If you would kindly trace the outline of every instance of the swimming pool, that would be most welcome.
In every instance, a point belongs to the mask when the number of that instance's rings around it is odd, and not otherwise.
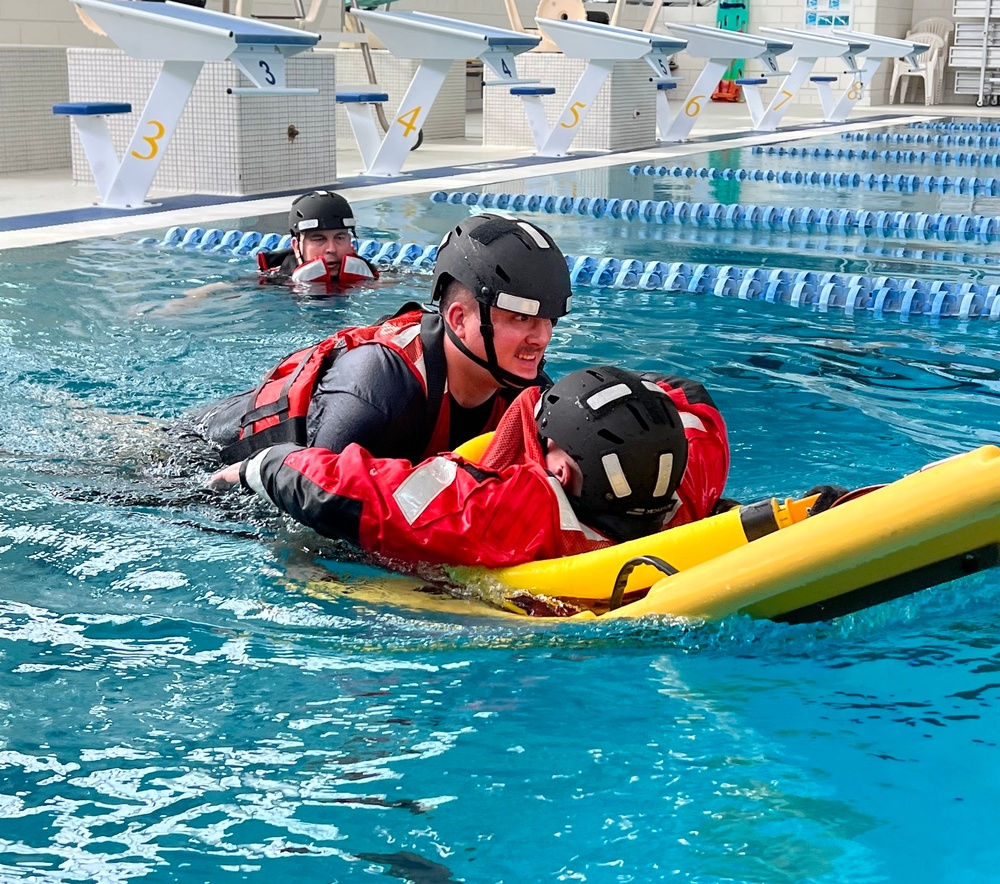
[[[156,422],[246,385],[279,356],[344,325],[366,321],[429,291],[429,276],[409,271],[366,297],[309,302],[249,284],[230,296],[163,310],[191,285],[246,274],[253,262],[231,256],[135,246],[136,236],[2,253],[3,452],[0,557],[5,581],[0,610],[0,878],[37,881],[248,880],[354,881],[382,877],[419,881],[988,881],[1000,857],[995,838],[999,576],[988,572],[828,624],[790,626],[736,619],[702,627],[653,622],[549,625],[492,616],[471,604],[373,589],[376,574],[340,548],[274,517],[266,508],[200,493],[197,475],[180,475]],[[549,365],[558,374],[598,358],[702,378],[727,417],[733,442],[732,497],[801,491],[820,480],[856,486],[891,479],[934,459],[997,439],[1000,377],[996,323],[815,310],[694,292],[579,288],[572,315],[558,325]],[[876,274],[883,260],[927,278],[990,282],[992,243],[943,241],[933,249],[983,258],[965,263],[837,250],[863,239],[833,232],[747,231],[703,227],[538,215],[568,253],[726,264],[737,256],[806,269],[814,259],[856,274]],[[989,198],[925,193],[906,195],[635,175],[625,168],[503,184],[496,190],[620,198],[812,205],[815,199],[935,212],[995,211]],[[418,197],[360,205],[365,237],[432,243],[469,208]],[[272,218],[242,218],[231,227],[269,230]],[[730,158],[731,167],[763,159],[748,152]],[[315,583],[333,573],[347,588]],[[690,166],[720,165],[707,154]]]

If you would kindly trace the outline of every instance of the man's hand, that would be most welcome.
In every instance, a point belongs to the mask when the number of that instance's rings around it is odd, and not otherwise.
[[[225,491],[240,484],[240,470],[243,462],[237,462],[226,467],[212,475],[207,481],[206,486],[214,490]]]

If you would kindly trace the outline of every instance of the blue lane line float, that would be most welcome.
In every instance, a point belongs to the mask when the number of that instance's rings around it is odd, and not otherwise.
[[[841,138],[848,141],[861,142],[899,144],[930,144],[942,146],[963,146],[979,148],[993,148],[1000,147],[1000,137],[996,136],[972,135],[932,135],[916,134],[853,132],[855,133],[842,133]]]
[[[869,149],[865,148],[857,149],[760,146],[751,149],[754,154],[814,159],[856,159],[894,163],[925,164],[950,164],[995,167],[1000,167],[1000,153],[966,152],[911,150]]]
[[[517,194],[509,202],[523,205],[527,211],[546,212],[562,214],[586,214],[595,218],[610,218],[648,222],[749,229],[771,228],[822,233],[834,231],[868,237],[894,237],[991,242],[1000,237],[1000,219],[993,216],[882,211],[874,213],[840,209],[749,205],[678,201],[591,199]],[[432,201],[484,206],[496,201],[498,195],[489,193],[438,193],[431,196]],[[884,186],[893,181],[900,189],[918,189],[918,176],[866,174],[872,180]],[[844,173],[836,178],[846,183],[863,177],[856,173]],[[957,179],[947,178],[949,186],[964,187]],[[1000,189],[1000,179],[990,178],[991,182]]]
[[[907,277],[870,276],[789,269],[651,261],[647,262],[606,256],[565,256],[574,286],[621,290],[690,292],[740,300],[762,300],[826,312],[836,310],[849,314],[859,312],[910,317],[1000,320],[1000,285],[927,280]],[[215,244],[199,251],[221,251],[250,255],[272,236],[279,246],[286,237],[241,231],[214,232],[173,227],[159,241],[149,237],[138,242],[143,245],[195,249],[207,239]],[[439,246],[368,239],[357,242],[357,254],[381,266],[409,267],[431,273]],[[870,212],[860,220],[877,226],[886,213]],[[234,244],[221,250],[223,242]]]
[[[786,183],[864,187],[871,189],[905,191],[916,189],[967,192],[974,192],[986,195],[1000,195],[1000,179],[992,177],[963,177],[952,178],[948,176],[901,176],[895,181],[891,175],[877,173],[832,175],[828,181],[824,179],[822,174],[795,172],[787,170],[749,170],[745,180],[759,180]],[[720,180],[725,178],[728,171],[713,168],[674,167],[666,173],[678,177],[696,177]],[[641,169],[636,174],[645,174]]]
[[[1000,132],[1000,124],[994,123],[990,123],[927,121],[928,122],[913,122],[908,124],[908,128],[915,129],[945,131],[999,132]]]

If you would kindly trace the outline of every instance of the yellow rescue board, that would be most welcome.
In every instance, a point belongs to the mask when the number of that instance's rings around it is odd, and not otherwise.
[[[939,463],[817,515],[803,519],[804,502],[773,503],[777,530],[748,542],[742,511],[736,510],[649,537],[583,555],[496,570],[456,568],[455,575],[501,587],[508,597],[525,592],[595,608],[578,616],[609,618],[661,615],[709,621],[737,613],[794,622],[828,619],[998,564],[1000,552],[1000,448],[987,446]],[[651,586],[645,596],[603,613],[621,569],[633,558],[644,555],[660,557],[679,572],[665,577],[653,566],[639,564],[628,579],[627,593]]]

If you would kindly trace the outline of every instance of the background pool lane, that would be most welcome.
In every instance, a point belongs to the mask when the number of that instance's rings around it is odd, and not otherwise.
[[[999,858],[995,832],[1000,575],[992,571],[828,624],[792,627],[737,618],[701,627],[662,622],[554,625],[485,615],[478,609],[395,603],[365,589],[373,574],[343,547],[293,525],[249,497],[208,495],[199,488],[208,468],[179,457],[160,427],[191,406],[247,386],[279,356],[345,325],[369,321],[430,290],[429,275],[402,272],[374,291],[310,301],[252,281],[248,260],[137,247],[124,239],[0,253],[0,453],[0,878],[48,881],[336,880],[495,881],[551,880],[796,882],[990,880]],[[993,325],[840,315],[684,293],[579,290],[572,315],[558,324],[549,368],[556,375],[599,359],[702,378],[726,415],[734,445],[730,494],[742,499],[797,492],[825,479],[852,485],[883,481],[996,437],[999,362]],[[427,203],[360,206],[357,212],[394,239],[435,242],[450,221]],[[564,219],[569,247],[640,247],[638,238],[605,239],[599,225]],[[182,290],[207,281],[244,279],[232,294],[174,307]],[[316,585],[331,574],[348,587]]]

